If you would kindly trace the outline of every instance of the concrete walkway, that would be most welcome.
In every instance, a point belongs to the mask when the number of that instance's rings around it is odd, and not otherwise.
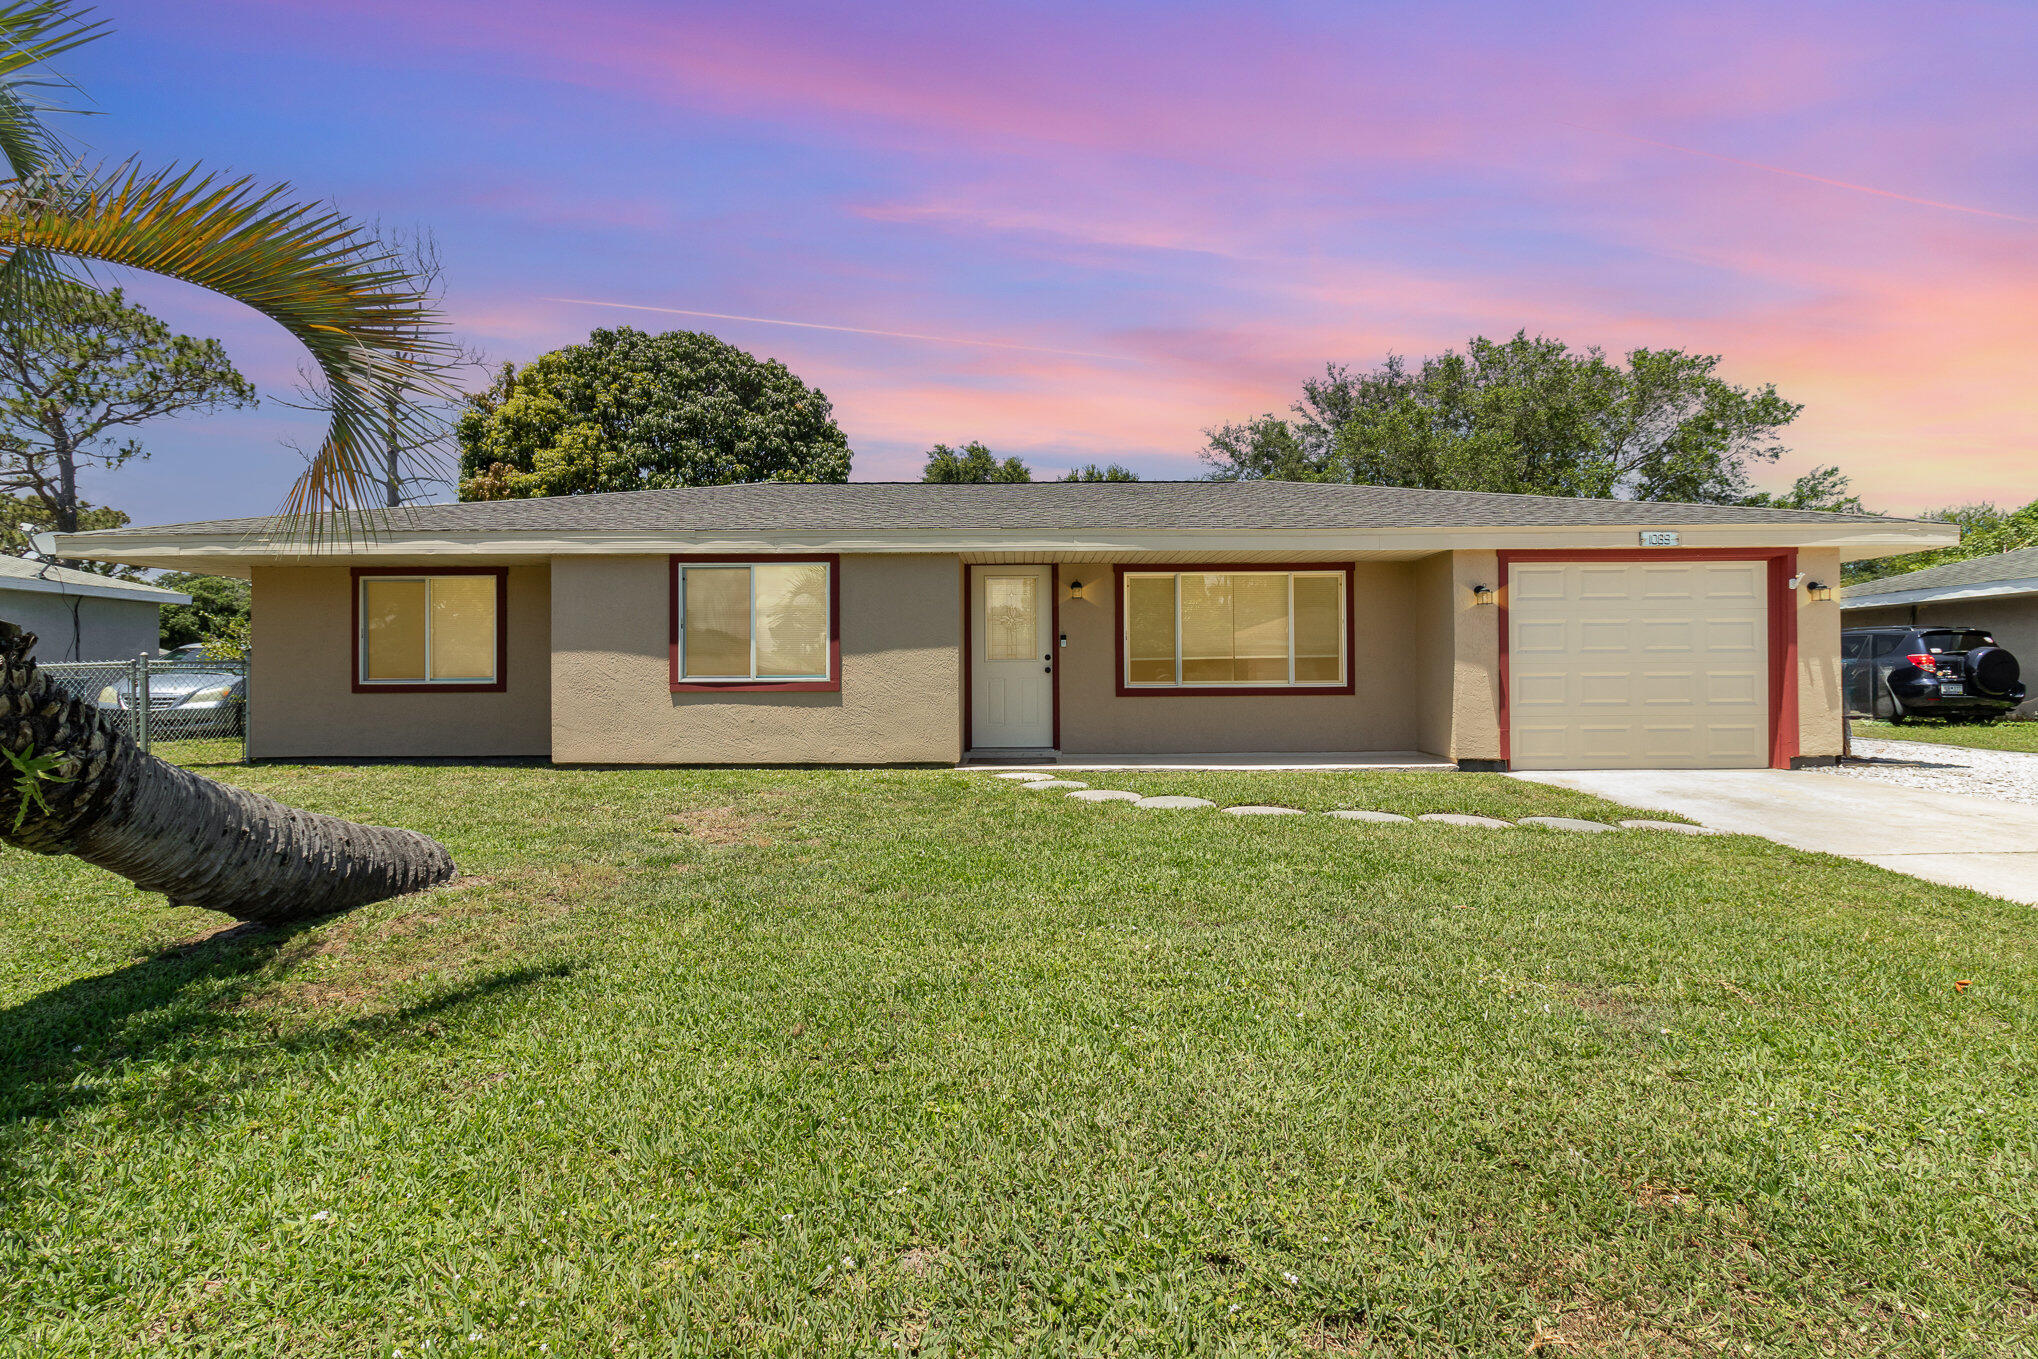
[[[1516,773],[1513,777],[1574,789],[1633,806],[1673,811],[1719,831],[1763,836],[1784,845],[1857,859],[1932,882],[1970,888],[2018,902],[2038,905],[2038,807],[1986,798],[1933,792],[1811,772],[1614,770]]]

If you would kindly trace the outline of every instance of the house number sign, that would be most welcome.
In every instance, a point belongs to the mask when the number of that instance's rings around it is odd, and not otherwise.
[[[1645,547],[1675,547],[1679,545],[1679,533],[1672,531],[1643,531],[1640,535],[1641,545]]]

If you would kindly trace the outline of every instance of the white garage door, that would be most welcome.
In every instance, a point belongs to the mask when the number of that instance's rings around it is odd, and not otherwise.
[[[1665,563],[1518,562],[1511,565],[1509,596],[1511,763],[1517,769],[1766,767],[1769,762],[1767,564],[1759,561]]]

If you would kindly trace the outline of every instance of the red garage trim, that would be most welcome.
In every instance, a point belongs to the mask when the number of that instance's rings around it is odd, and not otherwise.
[[[1117,564],[1113,568],[1114,680],[1118,697],[1154,697],[1354,695],[1355,691],[1355,565],[1351,562],[1262,563],[1255,561]],[[1339,684],[1231,685],[1127,685],[1126,673],[1125,577],[1129,574],[1205,573],[1226,574],[1277,574],[1298,572],[1317,574],[1342,573],[1344,586],[1344,681]]]
[[[718,692],[723,694],[746,692],[838,692],[841,687],[840,614],[840,557],[836,554],[671,554],[668,565],[669,611],[669,684],[672,692]],[[775,680],[771,679],[681,679],[681,664],[680,623],[681,619],[680,568],[685,565],[739,564],[821,562],[829,567],[829,637],[828,676],[824,679]]]
[[[1796,574],[1797,549],[1631,549],[1587,550],[1547,549],[1498,551],[1497,556],[1499,603],[1496,622],[1499,629],[1499,746],[1503,765],[1511,758],[1509,591],[1513,562],[1767,561],[1768,565],[1768,607],[1769,693],[1771,768],[1789,769],[1800,748],[1798,699],[1795,681],[1798,639],[1796,597],[1788,581]]]
[[[350,572],[352,644],[350,648],[352,692],[357,694],[378,693],[505,693],[507,683],[508,623],[507,568],[436,566],[428,568],[352,568]],[[496,625],[495,679],[491,682],[437,682],[367,681],[363,679],[361,600],[363,579],[396,577],[410,579],[465,575],[483,575],[495,577]]]

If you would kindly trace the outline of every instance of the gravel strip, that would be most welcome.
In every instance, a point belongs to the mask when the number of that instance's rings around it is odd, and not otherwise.
[[[1932,791],[1982,797],[2038,805],[2038,754],[1977,749],[1922,742],[1855,738],[1853,744],[1854,760],[1821,772]]]

